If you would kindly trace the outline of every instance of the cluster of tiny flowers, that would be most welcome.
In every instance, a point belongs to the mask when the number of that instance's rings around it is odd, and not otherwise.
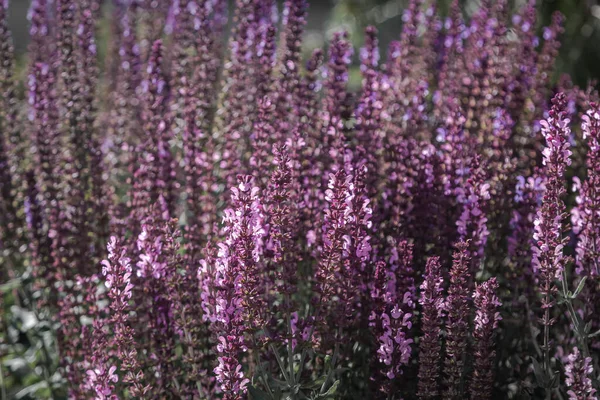
[[[593,84],[580,89],[566,75],[553,82],[565,19],[556,12],[547,27],[539,26],[535,2],[482,1],[478,9],[463,10],[458,0],[443,8],[431,1],[409,0],[401,14],[402,26],[385,51],[376,26],[366,26],[360,52],[348,31],[332,31],[329,43],[304,58],[308,0],[113,0],[108,8],[99,0],[33,0],[28,14],[30,35],[26,71],[18,72],[8,22],[8,1],[0,1],[0,305],[0,394],[17,397],[91,399],[431,399],[552,398],[597,398],[600,329],[600,97]]]
[[[565,382],[568,388],[568,392],[569,400],[597,400],[596,390],[593,386],[590,376],[593,375],[592,357],[584,357],[576,346],[568,357],[568,362],[565,368],[565,373],[566,377]]]

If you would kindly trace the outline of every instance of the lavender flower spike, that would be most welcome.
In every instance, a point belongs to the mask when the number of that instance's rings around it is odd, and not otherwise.
[[[136,398],[144,399],[150,387],[143,385],[144,375],[139,364],[133,335],[134,333],[129,321],[129,300],[131,299],[133,286],[131,282],[131,276],[132,272],[129,258],[125,254],[125,248],[114,236],[111,237],[107,246],[109,259],[102,262],[102,273],[106,279],[105,284],[108,290],[108,295],[112,312],[110,321],[114,335],[112,340],[118,356],[121,361],[121,370],[124,375],[123,381],[128,384],[130,393]]]
[[[453,255],[453,264],[450,273],[450,285],[446,301],[447,317],[446,357],[444,363],[444,399],[463,399],[461,384],[465,363],[465,356],[467,349],[467,342],[469,325],[470,303],[469,283],[470,279],[469,269],[471,261],[469,253],[469,242],[461,242],[456,245],[456,250]]]
[[[214,370],[226,400],[237,400],[243,398],[249,380],[244,376],[238,354],[247,350],[244,334],[263,324],[259,316],[265,311],[261,299],[262,292],[259,287],[259,275],[257,269],[257,262],[260,256],[264,231],[262,224],[261,206],[258,200],[258,188],[252,186],[252,176],[238,176],[239,185],[231,189],[233,208],[226,210],[224,219],[226,223],[227,238],[225,242],[220,244],[220,248],[216,262],[216,276],[215,283],[218,288],[216,295],[216,327],[218,331],[218,343],[217,347],[218,365]]]
[[[545,191],[542,201],[542,205],[538,211],[534,223],[534,236],[533,257],[532,261],[534,273],[538,273],[539,285],[539,290],[542,295],[542,308],[544,312],[542,319],[544,330],[543,336],[544,366],[546,370],[550,367],[549,352],[549,329],[555,322],[550,312],[555,303],[553,297],[557,290],[555,279],[562,279],[565,261],[565,257],[562,250],[566,243],[566,238],[562,237],[562,220],[565,216],[566,208],[562,198],[566,191],[564,187],[564,175],[566,167],[571,164],[569,145],[570,132],[566,98],[565,93],[558,93],[552,100],[553,105],[546,120],[540,121],[543,135],[547,143],[546,147],[543,151],[543,171],[546,180]]]
[[[600,249],[600,227],[597,222],[600,211],[600,195],[598,191],[600,187],[600,107],[595,103],[591,103],[590,108],[582,118],[582,126],[583,136],[588,142],[589,147],[587,163],[587,180],[581,183],[577,177],[576,184],[579,189],[579,195],[576,200],[578,205],[572,211],[572,220],[574,232],[579,235],[576,249],[577,275],[589,275],[596,276],[600,275],[599,258],[598,249]]]
[[[474,368],[472,381],[470,390],[472,399],[480,399],[482,400],[491,399],[492,394],[493,376],[493,365],[495,357],[495,352],[493,349],[493,336],[498,324],[501,319],[498,309],[502,305],[495,293],[498,288],[498,284],[495,278],[492,278],[487,281],[477,286],[473,297],[476,309],[475,324],[473,335],[475,339]]]
[[[567,393],[569,396],[569,400],[597,400],[596,391],[592,384],[591,376],[593,376],[593,372],[592,357],[584,357],[576,346],[568,357],[568,362],[565,366],[565,373],[566,377],[565,382],[569,389]]]
[[[440,337],[444,303],[442,292],[443,278],[441,274],[441,268],[439,257],[430,257],[427,261],[425,278],[421,286],[421,298],[418,300],[422,308],[422,322],[421,327],[423,334],[421,338],[419,349],[420,349],[418,395],[420,399],[433,399],[438,397],[439,362],[441,350]]]

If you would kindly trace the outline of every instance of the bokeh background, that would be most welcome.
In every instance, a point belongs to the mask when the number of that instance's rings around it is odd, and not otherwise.
[[[356,46],[361,45],[363,28],[370,24],[376,25],[380,31],[382,50],[399,35],[402,23],[401,14],[409,0],[309,0],[310,6],[308,23],[304,50],[308,52],[317,47],[321,47],[334,30],[347,29]],[[589,79],[600,79],[600,4],[595,0],[538,0],[538,31],[549,23],[552,12],[559,9],[566,17],[566,29],[559,59],[558,59],[555,78],[562,73],[569,73],[576,84],[585,85]],[[20,64],[26,63],[25,54],[28,38],[28,22],[26,18],[30,0],[10,0],[10,24],[14,37]],[[480,0],[462,0],[461,4],[467,17],[478,8]],[[443,13],[446,9],[450,0],[441,0],[436,2]],[[525,0],[508,0],[512,7],[519,7]],[[100,39],[100,57],[106,40]],[[357,83],[358,71],[355,71],[353,82]]]

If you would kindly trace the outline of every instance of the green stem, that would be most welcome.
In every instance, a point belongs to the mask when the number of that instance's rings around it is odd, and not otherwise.
[[[2,367],[2,361],[0,358],[0,399],[3,400],[7,400],[7,396],[6,389],[4,382],[4,373]]]
[[[289,306],[290,303],[289,294],[286,294],[287,311],[286,314],[288,334],[288,341],[287,345],[288,359],[289,375],[294,382],[292,383],[294,384],[297,382],[295,378],[294,369],[293,351],[292,344],[293,337],[291,323],[290,307]]]
[[[268,383],[267,377],[266,376],[266,372],[264,369],[260,360],[259,352],[257,350],[256,339],[254,339],[254,350],[256,351],[253,351],[259,372],[260,375],[264,385],[269,394],[271,398],[274,398],[272,391]]]
[[[336,342],[333,356],[332,358],[330,370],[329,370],[325,380],[322,385],[320,390],[320,394],[324,394],[326,392],[327,386],[328,383],[335,369],[336,364],[339,351],[339,342]]]
[[[286,382],[290,387],[293,387],[293,383],[292,385],[290,378],[288,377],[287,370],[283,364],[280,358],[279,354],[272,343],[268,345],[275,357],[283,375]]]

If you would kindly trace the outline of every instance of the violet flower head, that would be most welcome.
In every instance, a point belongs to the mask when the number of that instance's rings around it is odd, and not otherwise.
[[[113,365],[108,368],[108,370],[103,366],[87,371],[89,383],[93,388],[95,392],[94,400],[118,400],[118,396],[112,393],[115,389],[114,383],[118,383],[118,377],[115,373],[117,367]]]
[[[351,269],[353,274],[359,276],[364,273],[369,274],[368,267],[372,257],[373,249],[370,241],[373,233],[373,225],[372,221],[373,209],[367,191],[367,184],[368,168],[363,160],[357,163],[356,167],[352,167],[350,162],[346,164],[347,173],[351,173],[352,181],[350,182],[347,202],[349,207],[349,244],[348,249]],[[357,281],[356,284],[364,290],[366,290],[366,286],[364,282]]]
[[[471,398],[476,399],[491,399],[493,384],[493,371],[495,355],[494,344],[494,335],[501,317],[498,308],[502,305],[496,294],[499,285],[494,277],[479,285],[477,285],[473,297],[476,310],[473,335],[475,340],[473,377],[470,388]]]
[[[377,337],[379,343],[379,347],[377,353],[379,357],[379,361],[387,367],[386,375],[388,379],[393,379],[402,373],[401,367],[407,365],[410,359],[412,339],[407,338],[407,331],[412,327],[411,314],[403,312],[397,304],[389,312],[385,312],[380,315],[382,334]]]
[[[324,136],[329,150],[329,154],[333,160],[333,171],[343,165],[344,147],[345,140],[344,136],[342,120],[346,109],[346,103],[348,99],[347,84],[349,77],[349,68],[353,53],[353,49],[348,39],[348,34],[345,32],[336,32],[330,43],[329,56],[326,72],[324,107],[322,115],[322,127]]]
[[[284,5],[283,14],[283,25],[284,29],[281,34],[281,41],[285,46],[281,68],[280,91],[279,96],[286,96],[286,107],[291,106],[287,97],[297,90],[299,83],[300,85],[299,77],[302,37],[306,23],[306,16],[308,5],[306,0],[287,0]]]
[[[593,367],[592,358],[583,356],[576,346],[568,357],[568,362],[565,366],[565,373],[566,377],[565,382],[568,388],[567,394],[568,394],[570,400],[597,400],[596,390],[593,386],[591,376],[593,376]]]
[[[113,331],[112,341],[111,345],[115,347],[117,355],[121,360],[121,370],[124,374],[123,381],[129,385],[129,389],[132,395],[142,397],[149,391],[149,386],[145,385],[144,375],[137,359],[137,352],[134,340],[134,333],[129,320],[129,302],[132,296],[133,285],[131,281],[132,277],[132,270],[129,258],[125,255],[126,249],[114,235],[107,244],[108,260],[102,261],[102,272],[106,280],[105,284],[108,290],[108,295],[112,312],[110,320]]]
[[[517,183],[515,187],[515,192],[514,201],[517,206],[513,213],[510,223],[512,231],[511,235],[508,239],[508,252],[513,257],[519,257],[524,254],[518,254],[523,246],[527,251],[534,242],[531,237],[533,231],[535,214],[541,203],[545,187],[543,178],[539,176],[533,176],[526,178],[523,176],[517,176]]]
[[[294,240],[296,238],[297,208],[293,202],[291,161],[285,146],[274,148],[274,162],[277,166],[271,177],[268,190],[268,211],[270,218],[269,234],[271,251],[273,252],[273,262],[278,268],[276,274],[280,282],[277,286],[282,286],[282,292],[287,295],[291,295],[295,289],[297,278],[296,264],[297,258]]]
[[[469,242],[459,242],[453,255],[453,263],[450,273],[450,284],[445,304],[447,316],[446,325],[447,332],[446,347],[446,355],[444,363],[444,392],[443,397],[447,399],[455,399],[462,398],[461,383],[465,365],[463,354],[466,354],[469,326],[469,316],[471,311],[470,302],[470,270],[471,261],[469,251]]]
[[[371,312],[369,316],[369,324],[378,342],[377,357],[379,362],[383,364],[377,374],[371,378],[380,385],[379,390],[390,395],[395,391],[394,380],[403,373],[403,369],[410,361],[413,339],[409,338],[409,332],[412,327],[412,319],[414,307],[414,287],[407,286],[406,269],[412,267],[412,247],[404,241],[394,248],[397,250],[388,263],[379,260],[376,264],[370,289]]]
[[[263,223],[262,208],[258,199],[259,188],[253,186],[252,176],[238,176],[238,187],[231,188],[233,208],[226,210],[224,220],[226,224],[227,239],[221,243],[216,262],[216,274],[215,283],[217,288],[215,310],[215,320],[218,331],[217,353],[219,362],[215,372],[225,399],[240,399],[247,389],[248,379],[244,377],[242,366],[237,358],[239,353],[247,350],[244,333],[254,330],[264,324],[263,291],[260,286],[258,263],[261,257],[262,242],[265,234]]]
[[[322,302],[328,300],[335,294],[339,283],[337,280],[341,273],[345,244],[344,238],[348,233],[349,212],[347,200],[349,195],[348,192],[351,176],[347,176],[344,170],[340,169],[336,174],[330,174],[328,188],[325,194],[325,199],[328,203],[329,207],[325,212],[323,228],[325,233],[323,240],[323,248],[320,261],[319,266],[316,272],[317,290]]]
[[[565,244],[565,240],[562,236],[562,222],[566,209],[562,198],[566,192],[564,185],[564,174],[567,166],[571,164],[570,158],[571,154],[569,140],[570,135],[569,120],[566,108],[565,95],[559,92],[552,100],[553,104],[547,119],[540,121],[542,132],[547,144],[543,152],[543,171],[546,182],[546,187],[541,206],[536,215],[534,233],[533,237],[536,242],[533,248],[533,266],[534,272],[539,273],[544,285],[541,290],[543,294],[552,292],[553,281],[561,278],[565,262],[562,250]]]
[[[441,268],[439,257],[430,257],[427,261],[425,274],[423,282],[420,287],[421,291],[419,302],[422,311],[421,326],[421,330],[423,334],[420,341],[419,348],[420,353],[419,357],[418,388],[418,396],[422,399],[431,399],[436,398],[439,394],[438,384],[439,376],[439,363],[441,356],[441,345],[440,338],[442,322],[445,306],[442,292],[443,278],[441,272]]]
[[[579,192],[576,199],[577,205],[571,211],[571,218],[574,233],[578,235],[576,250],[577,274],[583,276],[589,275],[596,276],[600,275],[599,261],[600,257],[600,227],[597,222],[600,215],[600,194],[597,190],[600,186],[600,109],[596,103],[591,103],[590,108],[582,118],[582,126],[583,136],[587,141],[589,147],[587,161],[587,178],[583,183],[575,176],[575,187]]]
[[[470,167],[471,171],[471,175],[466,180],[464,188],[457,188],[457,201],[463,205],[463,210],[457,223],[458,230],[461,240],[471,239],[473,263],[478,262],[482,259],[489,234],[487,226],[487,215],[486,217],[487,206],[490,196],[489,190],[491,186],[486,181],[486,175],[482,166],[480,156],[475,156],[471,161]]]
[[[33,0],[28,11],[27,17],[30,22],[30,27],[29,32],[31,40],[29,50],[31,54],[36,56],[34,63],[36,62],[49,61],[42,59],[46,53],[45,48],[48,44],[47,42],[50,32],[48,24],[48,7],[47,0]]]
[[[382,95],[380,76],[378,69],[380,55],[378,47],[377,29],[371,26],[366,28],[365,33],[365,44],[360,53],[362,80],[362,92],[355,111],[357,138],[359,142],[357,149],[357,153],[358,161],[364,158],[369,161],[369,169],[372,170],[371,174],[377,171],[377,159],[376,154],[382,143],[380,131],[381,127],[381,114],[383,106],[381,99]],[[374,181],[370,178],[369,182]]]

